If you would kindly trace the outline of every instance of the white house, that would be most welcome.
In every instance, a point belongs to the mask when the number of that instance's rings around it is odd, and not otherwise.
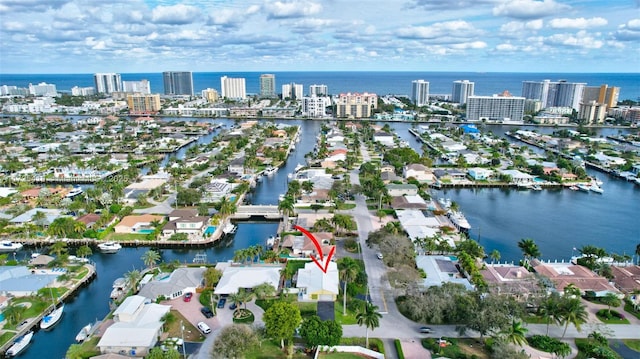
[[[405,195],[417,195],[418,189],[416,185],[412,184],[389,184],[385,186],[389,195],[393,197]]]
[[[488,180],[493,174],[493,170],[488,169],[484,168],[471,168],[467,171],[469,176],[475,180]]]
[[[339,276],[336,262],[329,262],[326,273],[320,270],[314,262],[309,262],[302,268],[298,270],[297,285],[299,296],[299,301],[335,301],[339,293]]]
[[[502,170],[501,173],[505,175],[509,175],[511,178],[511,182],[517,184],[531,184],[535,181],[534,180],[535,177],[517,170]]]
[[[406,179],[413,177],[420,182],[426,182],[430,183],[434,181],[434,175],[432,171],[424,165],[420,164],[409,164],[403,168],[403,177]]]
[[[147,298],[137,295],[127,297],[124,301],[114,312],[113,317],[115,323],[108,327],[105,331],[97,345],[102,354],[112,353],[136,357],[145,357],[156,344],[162,332],[163,323],[162,319],[170,310],[171,306],[152,303]]]
[[[219,263],[215,268],[223,271],[222,276],[213,294],[230,294],[237,293],[239,289],[249,289],[264,283],[268,283],[278,290],[280,281],[280,271],[284,268],[280,265],[265,265],[243,266],[232,266],[227,263]]]
[[[393,147],[395,144],[393,135],[385,132],[376,132],[373,136],[373,141],[378,142],[386,146],[388,146]]]
[[[168,217],[169,221],[163,226],[162,231],[163,235],[167,236],[178,233],[197,234],[202,234],[208,225],[210,217],[206,216],[198,216],[197,210],[173,210]]]

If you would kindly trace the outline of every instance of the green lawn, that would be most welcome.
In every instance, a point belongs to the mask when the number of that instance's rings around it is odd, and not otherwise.
[[[147,235],[145,234],[123,233],[111,233],[111,235],[107,237],[109,240],[114,241],[136,241],[134,240],[142,241],[146,241],[147,239]]]
[[[340,299],[335,301],[335,305],[334,309],[335,313],[335,318],[336,322],[342,325],[346,325],[357,324],[356,318],[355,317],[355,313],[351,312],[347,309],[346,316],[343,316],[343,301]]]
[[[355,354],[349,353],[340,352],[336,352],[334,353],[320,353],[318,357],[319,358],[344,359],[361,359],[364,357]]]
[[[288,358],[284,351],[280,348],[279,344],[269,340],[265,340],[261,342],[261,345],[246,353],[245,356],[246,359],[284,359]],[[308,359],[308,357],[302,353],[294,353],[292,357],[294,359]]]
[[[624,306],[624,310],[628,313],[632,315],[633,315],[639,319],[640,319],[640,311],[636,311],[633,306],[633,305],[626,301],[625,300]]]
[[[585,338],[575,338],[575,342],[579,350],[578,355],[575,357],[578,359],[585,359],[593,357],[583,350],[592,340]],[[606,358],[611,358],[624,359],[614,351],[614,350],[607,346],[602,348],[601,350],[605,351],[604,355],[610,355]]]
[[[545,318],[533,315],[529,315],[523,318],[524,322],[531,324],[547,324],[547,319]],[[553,325],[553,320],[552,323]]]
[[[640,340],[638,339],[624,339],[623,341],[627,347],[628,346],[631,349],[635,351],[640,352]]]
[[[601,314],[601,313],[605,313],[608,311],[605,309],[601,309],[603,310],[599,310],[596,314],[597,318],[604,323],[609,324],[630,324],[629,320],[617,317],[617,315],[612,316],[608,317]],[[618,312],[614,310],[611,310],[611,313],[613,313],[617,314]]]
[[[1,335],[0,336],[0,346],[4,345],[6,343],[12,338],[15,333],[9,332],[5,332]]]
[[[338,210],[348,210],[352,209],[356,207],[356,204],[354,203],[341,203],[338,208]]]

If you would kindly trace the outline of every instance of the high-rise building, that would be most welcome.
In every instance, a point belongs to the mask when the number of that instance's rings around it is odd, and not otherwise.
[[[193,82],[192,72],[185,71],[181,72],[177,71],[167,71],[163,72],[164,94],[167,95],[187,95],[192,96],[194,95]]]
[[[578,115],[578,120],[585,120],[589,124],[598,124],[603,123],[606,117],[607,111],[607,105],[603,103],[599,103],[596,101],[590,101],[587,103],[581,103],[579,108]]]
[[[326,96],[308,96],[302,98],[302,115],[307,116],[313,118],[320,118],[326,116],[326,108],[331,105],[331,101],[330,97]]]
[[[148,80],[144,79],[143,80],[137,81],[123,81],[123,92],[132,93],[134,93],[151,94],[150,83]]]
[[[221,94],[222,98],[233,99],[238,100],[242,100],[246,99],[246,84],[244,78],[230,78],[224,75],[221,79]]]
[[[411,100],[415,105],[420,107],[428,104],[429,98],[429,82],[422,80],[413,80],[412,83]]]
[[[217,90],[212,88],[208,88],[204,90],[201,93],[202,98],[206,100],[207,102],[212,103],[217,102],[219,98],[219,95]]]
[[[42,82],[37,85],[29,84],[29,94],[33,96],[56,96],[57,94],[56,85],[54,84],[48,84],[44,82]]]
[[[260,96],[269,98],[276,96],[276,89],[275,91],[276,86],[275,75],[273,74],[262,74],[259,79],[260,85]]]
[[[94,78],[96,93],[100,93],[109,94],[115,92],[122,92],[122,84],[121,75],[116,73],[95,73]]]
[[[303,95],[303,86],[302,84],[290,83],[291,84],[286,84],[282,85],[282,99],[284,99],[288,98],[294,100],[302,99]]]
[[[452,99],[451,97],[452,102],[461,104],[465,104],[469,96],[474,96],[474,91],[475,83],[467,80],[458,80],[453,82],[452,95]]]
[[[352,93],[340,94],[336,102],[336,116],[339,118],[353,117],[354,118],[367,118],[371,116],[372,110],[377,108],[377,95],[368,93]]]
[[[160,95],[158,94],[147,94],[136,93],[132,94],[127,94],[127,102],[129,109],[130,114],[147,114],[156,113],[161,110]]]
[[[309,95],[312,96],[326,96],[329,94],[327,85],[318,85],[314,84],[309,86]]]
[[[71,90],[73,96],[91,96],[95,94],[95,89],[92,87],[82,87],[74,86]]]
[[[605,104],[609,108],[616,107],[618,102],[620,87],[610,87],[606,84],[604,84],[600,86],[588,86],[584,87],[582,99],[582,103],[588,103],[594,101],[601,104]]]
[[[493,121],[501,121],[505,120],[522,121],[524,113],[525,98],[511,96],[506,90],[504,94],[489,96],[469,96],[467,102],[467,121],[478,121],[482,120]]]
[[[579,105],[582,100],[583,90],[587,83],[571,83],[563,80],[556,82],[552,82],[548,79],[541,82],[529,81],[523,81],[522,96],[528,99],[540,100],[542,104],[543,108],[554,107],[569,107],[578,110]]]

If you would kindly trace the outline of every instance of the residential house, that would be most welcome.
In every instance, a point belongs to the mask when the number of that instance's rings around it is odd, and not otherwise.
[[[298,289],[298,301],[335,301],[339,293],[339,274],[336,262],[329,262],[326,273],[318,269],[314,262],[307,262],[305,267],[298,270],[297,282],[296,286]]]
[[[487,264],[479,271],[488,285],[490,291],[500,294],[507,294],[524,298],[538,293],[540,288],[537,280],[534,274],[530,272],[523,266],[518,266],[502,264]]]
[[[146,214],[142,215],[132,215],[126,216],[114,227],[115,233],[149,233],[154,230],[151,223],[155,221],[162,222],[164,218],[161,216]]]
[[[600,276],[583,266],[578,265],[574,265],[570,263],[544,263],[534,260],[532,263],[534,270],[539,274],[548,278],[554,283],[557,290],[563,292],[567,286],[572,284],[579,289],[583,296],[588,291],[594,291],[597,297],[601,297],[609,293],[620,294],[619,290],[609,282],[607,278]]]
[[[394,138],[393,134],[388,133],[384,132],[375,132],[373,136],[373,141],[378,142],[386,146],[391,147],[395,146]]]
[[[433,172],[435,176],[439,181],[462,181],[466,179],[466,173],[457,169],[437,169]]]
[[[228,172],[233,173],[240,175],[244,175],[245,168],[244,167],[245,158],[243,157],[233,159],[229,164],[228,167]]]
[[[100,219],[100,215],[93,213],[89,213],[77,218],[76,221],[84,223],[87,228],[90,228],[94,226]]]
[[[249,266],[244,266],[234,265],[229,262],[221,262],[216,265],[216,269],[222,271],[222,276],[214,291],[214,294],[221,295],[225,295],[237,293],[239,289],[250,289],[264,283],[268,283],[278,290],[280,285],[281,273],[283,266],[279,264],[275,265],[258,264]]]
[[[313,255],[319,255],[315,243],[306,236],[302,236],[286,235],[282,240],[281,247],[290,250],[292,255],[303,257],[309,257]],[[313,234],[320,244],[323,253],[329,253],[332,247],[331,240],[334,238],[332,233],[328,232],[316,232],[311,234]]]
[[[380,173],[380,177],[384,184],[388,184],[395,181],[400,181],[403,179],[402,178],[396,175],[395,172],[386,172],[386,171]]]
[[[181,296],[188,292],[195,293],[197,289],[202,287],[203,283],[203,276],[205,271],[205,267],[189,268],[179,268],[172,272],[168,277],[164,276],[160,279],[154,279],[145,284],[140,290],[138,295],[145,297],[153,301],[160,297],[169,299],[173,299]]]
[[[418,187],[413,184],[387,184],[386,188],[390,196],[394,197],[406,195],[417,195],[418,191]]]
[[[392,197],[392,201],[391,205],[393,209],[397,210],[398,209],[419,209],[423,210],[428,209],[428,205],[424,199],[418,195],[405,195],[403,196]]]
[[[446,282],[461,284],[468,290],[473,290],[474,286],[470,283],[468,279],[461,275],[459,270],[457,269],[456,264],[449,256],[432,256],[418,255],[416,258],[416,263],[417,267],[423,270],[427,275],[422,284],[426,288],[433,286],[440,286]]]
[[[169,236],[177,233],[198,234],[202,234],[208,225],[210,217],[206,216],[199,216],[197,210],[182,209],[184,210],[173,210],[168,216],[168,222],[162,227],[162,235]]]
[[[38,208],[33,208],[16,217],[12,218],[9,222],[16,225],[23,225],[27,223],[33,223],[37,225],[49,226],[54,220],[62,216],[62,211],[58,209]],[[34,215],[39,212],[43,213],[45,216],[41,223],[35,223],[33,220]]]
[[[611,266],[613,277],[613,283],[618,289],[624,293],[628,294],[637,293],[640,289],[640,266],[636,265],[631,265],[623,267],[615,266]]]
[[[467,170],[468,175],[473,179],[477,181],[481,181],[488,180],[493,176],[493,170],[488,169],[484,168],[480,168],[476,167],[477,168],[471,168]]]
[[[219,202],[223,197],[227,197],[231,192],[237,185],[230,183],[225,179],[214,179],[208,184],[202,185],[203,192],[201,200],[202,203],[212,203]]]
[[[328,156],[323,160],[326,161],[331,161],[336,162],[341,161],[345,161],[348,151],[345,149],[337,149],[331,152],[330,152]]]
[[[420,182],[424,182],[431,183],[435,180],[434,173],[430,169],[425,166],[421,164],[409,164],[403,168],[403,177],[406,179],[413,178]]]
[[[520,185],[532,184],[534,181],[535,177],[517,170],[500,170],[501,174],[507,175],[511,177],[511,182]]]
[[[152,303],[149,299],[139,295],[134,295],[126,298],[120,306],[114,311],[113,316],[114,323],[105,330],[100,339],[97,346],[102,354],[112,353],[126,355],[136,357],[143,357],[149,354],[150,349],[155,346],[162,333],[163,323],[162,319],[170,310],[171,306]]]

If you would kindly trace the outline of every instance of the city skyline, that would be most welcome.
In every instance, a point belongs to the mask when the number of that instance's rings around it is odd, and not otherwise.
[[[473,71],[500,72],[637,72],[640,67],[640,15],[640,0],[628,0],[612,2],[601,0],[508,0],[456,1],[422,0],[347,2],[343,0],[324,2],[309,0],[297,1],[246,0],[232,2],[220,1],[147,1],[83,2],[76,0],[45,1],[41,0],[1,0],[0,5],[0,35],[3,47],[0,65],[1,73],[43,73],[160,72],[172,69],[197,72],[226,71]]]

